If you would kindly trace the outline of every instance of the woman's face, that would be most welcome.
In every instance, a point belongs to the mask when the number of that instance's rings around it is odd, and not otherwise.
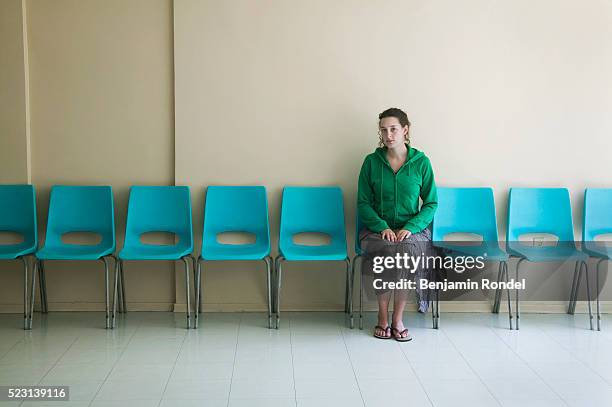
[[[388,148],[396,148],[401,146],[405,142],[408,131],[408,126],[402,126],[400,123],[398,118],[394,117],[386,117],[381,119],[379,123],[379,133],[382,139],[384,145]]]

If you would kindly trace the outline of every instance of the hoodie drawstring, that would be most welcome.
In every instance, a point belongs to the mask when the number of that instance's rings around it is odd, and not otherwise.
[[[383,169],[383,164],[381,161],[380,166],[380,171],[381,181],[380,192],[381,212],[381,218],[385,219],[384,218],[384,214],[383,197],[383,193],[384,177],[383,173],[384,167]]]

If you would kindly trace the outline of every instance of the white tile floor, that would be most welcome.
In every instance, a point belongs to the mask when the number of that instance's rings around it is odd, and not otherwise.
[[[364,331],[346,329],[343,315],[338,313],[284,313],[280,330],[267,330],[263,314],[203,314],[199,330],[185,330],[183,314],[131,312],[123,317],[115,331],[102,330],[103,318],[100,313],[52,313],[45,316],[36,315],[34,331],[26,332],[20,329],[21,320],[18,315],[0,315],[0,385],[70,385],[71,402],[0,403],[9,406],[92,406],[96,407],[219,406],[317,407],[334,406],[522,406],[612,406],[612,315],[604,316],[602,332],[588,331],[585,316],[523,314],[520,332],[507,330],[505,315],[475,314],[443,314],[440,330],[432,330],[430,318],[408,313],[406,320],[415,340],[408,343],[377,340],[370,335],[375,315],[367,314]]]

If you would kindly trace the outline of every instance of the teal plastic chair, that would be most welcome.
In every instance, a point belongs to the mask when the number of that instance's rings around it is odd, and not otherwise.
[[[272,301],[271,297],[272,277],[272,260],[270,256],[270,239],[267,194],[264,186],[209,186],[206,193],[204,215],[201,254],[198,260],[197,273],[195,277],[196,297],[195,327],[198,327],[198,315],[201,310],[201,276],[204,261],[228,261],[241,260],[264,261],[266,265],[267,279],[268,327],[272,328]],[[225,244],[218,241],[218,235],[226,232],[240,232],[252,234],[255,238],[254,243],[244,244]]]
[[[455,256],[483,257],[485,260],[499,262],[497,282],[508,281],[508,271],[507,262],[509,258],[508,254],[501,249],[499,245],[496,213],[493,190],[487,187],[464,188],[438,187],[438,208],[434,216],[433,225],[433,234],[432,239],[435,246],[444,250]],[[483,239],[479,244],[459,245],[451,241],[444,241],[445,237],[455,233],[471,233],[479,236]],[[501,298],[501,290],[496,290],[493,311],[498,314]],[[507,291],[507,298],[510,330],[512,327],[512,315],[509,289]]]
[[[29,316],[28,301],[28,257],[34,254],[38,245],[35,188],[31,185],[0,185],[0,231],[16,233],[21,236],[21,242],[12,244],[0,244],[0,260],[18,260],[22,262],[24,271],[24,284],[23,288],[24,310],[24,329],[28,329],[28,320]]]
[[[346,265],[346,279],[350,280],[351,267],[347,252],[344,212],[342,190],[335,187],[285,187],[283,191],[280,225],[279,254],[275,261],[276,279],[276,298],[275,302],[276,322],[276,328],[279,329],[280,313],[280,295],[282,272],[282,262],[287,261],[344,261]],[[313,246],[297,244],[293,240],[294,236],[300,233],[323,233],[329,235],[330,243],[326,245]],[[352,283],[348,283],[345,295],[345,313],[347,309],[347,298],[351,297]]]
[[[582,236],[582,249],[585,254],[598,259],[596,267],[596,300],[597,330],[601,330],[601,322],[599,292],[599,272],[600,264],[606,261],[612,260],[612,248],[594,240],[599,235],[612,233],[612,188],[589,188],[585,190],[584,201],[583,223]],[[576,285],[572,298],[572,311],[575,310],[576,300],[579,284]]]
[[[573,232],[573,226],[569,191],[565,188],[511,188],[509,193],[507,232],[506,237],[508,254],[519,258],[516,268],[516,280],[519,281],[519,274],[520,266],[524,261],[535,262],[561,262],[570,260],[575,262],[574,281],[570,295],[570,306],[575,287],[584,267],[587,281],[587,289],[590,323],[592,330],[593,326],[590,298],[590,288],[588,282],[588,270],[586,266],[587,255],[576,248]],[[559,242],[554,246],[530,246],[518,241],[522,234],[543,233],[551,234],[557,237]],[[520,309],[519,304],[519,292],[518,287],[515,291],[516,303],[516,326],[519,330]],[[569,306],[567,311],[571,313]]]
[[[115,276],[115,283],[114,294],[116,299],[118,293],[119,275],[123,275],[123,262],[128,261],[182,261],[185,269],[187,329],[191,328],[191,316],[189,271],[190,267],[188,259],[192,261],[192,268],[196,267],[193,252],[192,206],[189,186],[132,186],[130,190],[125,237],[123,249],[119,252],[117,266],[118,272]],[[168,245],[145,244],[141,240],[142,234],[152,232],[160,232],[173,233],[178,240],[174,245]],[[113,303],[113,326],[115,325],[117,300]],[[124,312],[128,312],[124,303]],[[125,301],[124,293],[121,301]]]
[[[45,240],[44,246],[36,252],[36,262],[32,273],[31,286],[29,329],[32,329],[32,317],[34,306],[36,275],[40,274],[41,290],[41,311],[46,314],[48,310],[45,268],[45,262],[49,260],[101,261],[104,265],[105,281],[106,329],[110,328],[109,279],[109,259],[114,258],[115,246],[115,229],[113,194],[111,186],[64,186],[58,185],[52,187],[51,192]],[[99,244],[78,244],[64,243],[64,235],[75,232],[96,234],[99,238]]]

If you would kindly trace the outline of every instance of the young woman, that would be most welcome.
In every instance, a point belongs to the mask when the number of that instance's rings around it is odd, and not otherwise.
[[[364,255],[363,272],[373,278],[371,283],[366,284],[367,291],[376,293],[379,308],[378,315],[378,323],[374,330],[374,336],[381,339],[393,338],[399,341],[408,341],[413,339],[404,325],[402,316],[407,300],[407,289],[395,289],[393,313],[391,323],[388,320],[388,311],[392,290],[380,286],[380,281],[404,281],[401,279],[427,278],[429,271],[422,268],[411,270],[404,268],[388,268],[381,272],[373,269],[374,258],[378,256],[391,256],[395,258],[397,254],[415,256],[431,253],[431,234],[428,227],[432,221],[437,205],[437,196],[432,167],[428,158],[420,151],[410,146],[409,131],[410,123],[405,112],[396,108],[390,108],[379,114],[379,147],[365,158],[360,172],[358,186],[358,211],[361,222],[365,227],[360,233],[360,242]],[[417,291],[419,298],[419,312],[426,312],[428,303],[422,294]],[[380,280],[375,289],[373,284],[376,279]],[[419,198],[423,201],[419,208]]]

